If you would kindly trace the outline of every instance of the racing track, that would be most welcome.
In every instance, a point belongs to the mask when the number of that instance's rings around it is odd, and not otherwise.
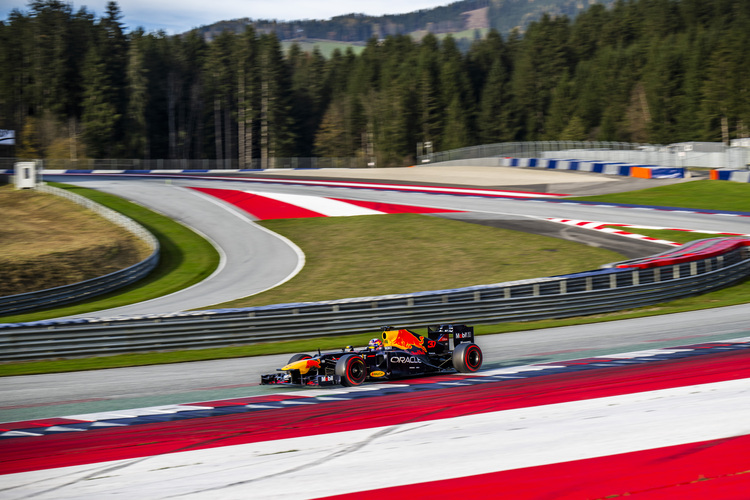
[[[745,498],[750,460],[745,452],[750,440],[746,423],[750,417],[750,337],[729,341],[531,366],[481,371],[476,374],[424,378],[405,383],[372,384],[352,389],[285,391],[233,400],[208,401],[140,411],[85,415],[11,425],[0,441],[4,498],[96,499],[112,494],[153,498],[317,498],[343,494],[347,498],[455,498],[459,496],[524,499],[547,498]]]
[[[225,177],[208,179],[197,176],[177,176],[153,179],[136,177],[124,179],[120,176],[63,175],[46,178],[107,191],[150,207],[192,227],[205,234],[223,250],[223,267],[207,280],[189,289],[144,303],[98,312],[97,317],[167,313],[190,309],[208,308],[212,305],[257,293],[291,278],[301,267],[304,257],[293,244],[267,232],[252,222],[253,217],[237,208],[187,187],[277,193],[315,196],[428,207],[466,212],[444,216],[501,227],[529,230],[610,248],[623,246],[626,257],[642,256],[660,252],[658,245],[628,242],[565,226],[545,222],[550,217],[714,231],[720,229],[727,232],[750,233],[747,219],[717,214],[576,204],[552,200],[502,198],[369,188],[363,182],[356,188],[349,183],[344,187],[323,180],[311,185],[302,179],[284,179],[277,176],[247,178],[241,180]],[[565,172],[538,172],[542,175],[565,175]],[[589,181],[581,183],[591,190],[589,176],[578,176]]]
[[[98,312],[95,316],[161,314],[199,308],[207,308],[211,305],[258,293],[292,278],[304,264],[304,255],[294,243],[253,223],[244,212],[196,191],[179,187],[163,180],[155,181],[122,181],[92,178],[87,178],[77,182],[65,176],[55,177],[48,178],[105,191],[148,207],[196,230],[210,240],[219,251],[221,258],[219,268],[208,278],[190,288],[145,302]],[[93,314],[82,314],[70,317],[89,317]]]
[[[114,410],[201,401],[206,407],[231,406],[231,401],[205,403],[220,398],[239,398],[260,405],[255,413],[214,415],[178,422],[164,416],[138,426],[80,432],[52,431],[49,436],[0,440],[0,454],[9,469],[32,471],[3,477],[2,498],[100,498],[105,492],[154,498],[259,497],[309,498],[359,491],[356,498],[413,497],[455,498],[458,493],[495,497],[500,490],[510,498],[597,498],[637,493],[642,498],[741,498],[747,489],[748,375],[749,348],[723,352],[724,344],[704,344],[749,336],[750,306],[738,306],[726,309],[479,338],[488,361],[475,382],[458,376],[383,385],[389,394],[351,399],[344,390],[334,389],[325,394],[307,391],[301,400],[276,389],[255,386],[257,374],[275,368],[285,358],[222,361],[105,371],[107,377],[84,373],[3,379],[0,385],[6,400],[0,420],[42,418]],[[505,200],[492,200],[358,190],[349,196],[423,205],[430,199],[443,208],[475,207],[494,219],[518,221],[524,213],[543,218],[551,209],[561,217],[748,233],[747,220],[727,216]],[[566,365],[562,372],[527,379],[511,367],[536,363]],[[698,348],[657,351],[653,349],[704,342]],[[648,348],[650,363],[641,355],[611,355]],[[67,469],[47,469],[46,455]],[[669,357],[687,351],[704,354],[681,359]],[[152,452],[183,451],[147,458]],[[373,387],[364,387],[354,393],[367,394]],[[561,361],[587,357],[576,364]],[[41,426],[60,422],[36,422]]]

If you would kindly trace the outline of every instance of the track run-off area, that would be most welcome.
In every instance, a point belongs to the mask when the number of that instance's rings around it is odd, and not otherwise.
[[[700,313],[600,324],[601,335],[577,336],[575,327],[476,338],[485,353],[485,367],[480,372],[367,384],[356,388],[294,389],[257,386],[257,373],[266,369],[266,361],[252,358],[161,367],[108,370],[74,375],[78,391],[66,393],[65,374],[0,379],[2,391],[12,397],[0,406],[0,421],[13,408],[28,407],[28,419],[0,424],[0,499],[199,498],[510,498],[514,499],[645,498],[747,498],[750,483],[750,327],[750,307],[738,306],[726,315],[705,313],[713,319],[699,322]],[[478,195],[324,185],[249,185],[243,180],[172,179],[92,180],[80,184],[106,183],[113,193],[119,183],[156,183],[169,189],[187,188],[218,199],[210,190],[227,190],[247,204],[269,197],[284,203],[312,201],[299,196],[323,197],[330,217],[347,205],[383,213],[393,206],[429,208],[448,214],[473,212],[501,220],[558,218],[748,234],[748,218],[720,214],[566,203],[552,196],[494,198]],[[16,397],[11,389],[36,382],[52,392],[31,402]],[[158,394],[156,405],[133,405],[134,397]],[[133,390],[106,394],[108,383]],[[223,362],[232,367],[221,377],[214,377]],[[117,377],[125,373],[141,379],[126,383]],[[103,407],[92,402],[116,395]],[[177,394],[167,397],[172,376]],[[554,194],[554,189],[538,190],[537,194]]]

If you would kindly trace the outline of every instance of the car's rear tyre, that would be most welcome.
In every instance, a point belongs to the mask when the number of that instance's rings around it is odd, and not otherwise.
[[[339,376],[342,385],[348,387],[361,385],[366,380],[367,374],[366,366],[362,358],[356,354],[344,354],[337,362],[335,368],[335,374]]]
[[[295,354],[290,358],[288,363],[286,364],[291,364],[297,361],[307,359],[311,359],[312,357],[311,355],[302,353],[298,353],[300,354]]]
[[[465,342],[459,344],[454,350],[452,354],[452,363],[457,372],[466,373],[476,372],[482,366],[483,356],[481,349],[476,344]]]

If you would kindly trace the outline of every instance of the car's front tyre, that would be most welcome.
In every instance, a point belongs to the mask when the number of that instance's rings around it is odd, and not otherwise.
[[[339,376],[342,385],[348,387],[361,385],[366,380],[367,374],[367,369],[362,357],[356,354],[344,354],[337,362],[335,368],[335,374]]]

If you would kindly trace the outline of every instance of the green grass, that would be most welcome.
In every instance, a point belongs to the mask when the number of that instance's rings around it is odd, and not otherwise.
[[[1,317],[0,322],[9,323],[32,321],[85,313],[126,305],[166,295],[190,286],[206,278],[217,268],[219,261],[219,254],[209,242],[185,226],[130,201],[95,190],[50,182],[51,185],[77,193],[132,218],[146,228],[160,241],[160,262],[149,276],[118,291],[96,297],[92,300],[58,308]]]
[[[715,210],[720,210],[750,212],[750,183],[741,183],[725,181],[705,180],[700,180],[674,184],[631,192],[575,198],[571,199],[585,201],[650,205],[656,205],[668,207],[697,208]]]
[[[604,226],[624,231],[645,236],[669,241],[682,244],[701,239],[723,237],[723,235],[708,233],[692,232],[669,230],[653,229],[649,229],[633,227],[624,228],[620,226]],[[664,250],[668,250],[667,246]]]
[[[298,275],[287,283],[264,293],[220,305],[224,307],[244,307],[291,302],[331,300],[346,297],[371,296],[445,289],[571,273],[622,259],[620,255],[613,252],[554,238],[415,214],[390,215],[267,221],[263,223],[268,229],[283,235],[298,244],[306,256],[306,265]]]
[[[524,269],[531,256],[539,260],[533,265],[548,265],[568,252],[577,253],[582,247],[562,251],[554,239],[546,239],[529,252],[525,235],[514,234],[512,239],[498,230],[421,216],[396,216],[325,219],[318,221],[277,221],[265,223],[268,227],[290,237],[308,253],[308,264],[298,278],[289,282],[287,292],[282,287],[245,300],[252,304],[297,301],[302,297],[340,297],[373,295],[386,279],[381,268],[382,262],[408,256],[397,264],[398,273],[387,278],[393,290],[420,290],[455,287],[466,278],[464,270],[450,286],[437,286],[450,267],[434,253],[427,256],[406,250],[405,242],[415,241],[424,250],[434,246],[446,249],[439,239],[460,228],[451,246],[468,247],[461,257],[469,260],[473,246],[498,257],[494,265]],[[121,355],[83,359],[0,364],[0,375],[14,375],[95,369],[295,352],[306,352],[350,345],[364,345],[373,333],[361,335],[188,351]],[[750,185],[723,181],[694,181],[633,192],[577,199],[582,200],[740,211],[750,212]],[[698,296],[632,310],[559,320],[545,320],[484,325],[475,325],[475,331],[481,335],[626,319],[741,304],[750,302],[750,280],[731,287]],[[634,232],[678,242],[685,242],[712,236],[698,233],[632,228]],[[526,251],[509,258],[500,245],[511,241]],[[422,269],[433,269],[431,286],[421,281],[424,277],[414,272],[418,265]],[[345,245],[341,239],[346,233],[354,236],[365,229],[364,241],[353,240]],[[600,261],[588,261],[586,269],[595,269]],[[318,224],[315,231],[309,225],[309,235],[302,222]],[[331,247],[332,242],[342,245],[341,254]],[[452,223],[439,228],[432,225],[435,221]],[[537,278],[553,274],[548,271],[534,273]],[[403,227],[388,226],[389,221],[398,221]],[[345,259],[347,271],[340,271],[343,264],[336,259]],[[365,223],[376,224],[368,234]],[[345,284],[348,293],[335,293]],[[313,247],[318,246],[317,256],[313,259]],[[371,273],[366,280],[361,273]],[[337,229],[337,223],[348,224]]]

